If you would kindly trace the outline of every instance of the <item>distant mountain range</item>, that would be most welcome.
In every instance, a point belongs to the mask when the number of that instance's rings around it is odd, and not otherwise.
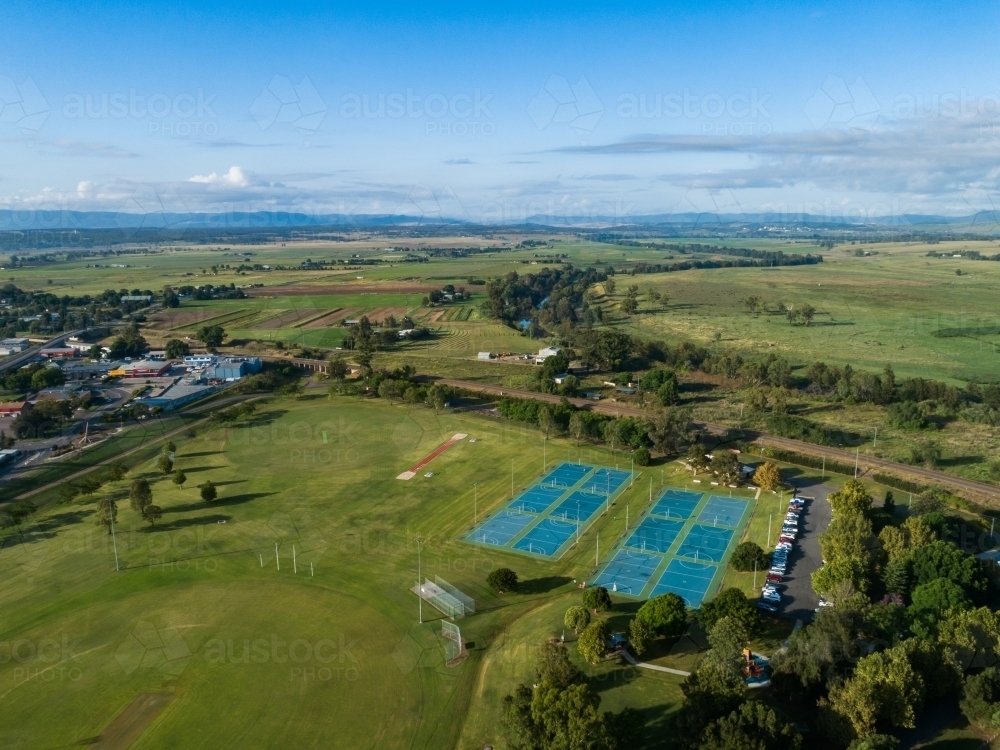
[[[937,226],[952,229],[963,226],[977,232],[1000,230],[1000,212],[984,211],[966,215],[907,214],[899,216],[874,217],[864,222],[853,221],[848,218],[806,214],[760,213],[756,214],[668,213],[627,216],[596,216],[588,217],[535,214],[522,220],[480,224],[472,221],[447,217],[392,214],[309,214],[292,211],[233,213],[139,213],[84,211],[22,211],[0,210],[0,231],[36,231],[121,230],[127,233],[164,231],[170,233],[187,229],[234,231],[300,228],[323,228],[348,231],[364,228],[421,226],[480,226],[509,229],[516,226],[576,228],[645,227],[675,227],[687,230],[699,227],[751,228],[762,229],[797,228],[848,229],[872,228],[927,229]]]

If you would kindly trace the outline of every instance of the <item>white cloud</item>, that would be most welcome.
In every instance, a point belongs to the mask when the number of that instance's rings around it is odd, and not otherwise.
[[[223,185],[233,187],[249,187],[255,183],[253,172],[246,172],[242,167],[236,166],[232,166],[227,173],[220,176],[215,172],[208,175],[196,175],[190,178],[189,182],[217,185]]]

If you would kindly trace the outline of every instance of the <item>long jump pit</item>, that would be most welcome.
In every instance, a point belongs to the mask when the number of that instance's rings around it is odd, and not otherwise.
[[[458,433],[437,448],[408,470],[397,476],[397,479],[407,481],[415,477],[420,470],[434,459],[462,440],[469,436],[464,433]]]

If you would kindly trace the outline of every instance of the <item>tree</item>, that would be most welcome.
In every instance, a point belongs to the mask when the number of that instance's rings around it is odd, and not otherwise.
[[[80,487],[71,482],[67,482],[60,486],[59,494],[61,503],[66,504],[71,502],[82,493]]]
[[[691,439],[692,430],[691,413],[689,409],[672,408],[658,410],[652,417],[647,433],[654,450],[664,455],[677,455]],[[701,454],[704,461],[704,449]]]
[[[103,349],[99,343],[94,343],[88,351],[88,355],[91,360],[101,360],[103,357]]]
[[[223,342],[227,335],[222,326],[216,325],[202,326],[196,333],[196,338],[203,343],[211,351],[215,351]]]
[[[757,315],[762,308],[763,304],[763,301],[761,297],[756,295],[752,295],[744,298],[743,303],[748,313],[752,315]]]
[[[117,505],[115,501],[112,497],[108,496],[98,501],[97,508],[97,516],[95,521],[97,525],[106,527],[109,533],[111,533],[111,529],[114,523],[117,519]]]
[[[986,590],[986,582],[976,558],[945,541],[937,541],[926,546],[915,549],[910,554],[914,579],[914,583],[918,586],[938,579],[945,578],[959,585],[968,594],[974,598]]]
[[[778,488],[781,484],[781,476],[779,467],[773,462],[768,461],[758,466],[753,475],[753,482],[764,491],[772,491]]]
[[[604,423],[603,434],[604,439],[612,448],[612,452],[614,455],[615,445],[621,445],[626,442],[625,427],[624,420],[618,419],[610,419]]]
[[[908,536],[908,544],[910,548],[915,549],[929,545],[936,541],[937,534],[926,520],[918,516],[910,516],[904,522],[902,526]]]
[[[218,494],[215,485],[210,480],[206,480],[199,488],[200,492],[200,496],[203,501],[209,503],[214,502],[217,498]]]
[[[143,478],[134,479],[130,488],[130,508],[141,515],[146,506],[152,504],[152,492],[148,481]]]
[[[632,296],[626,296],[621,303],[620,306],[621,311],[627,315],[632,315],[636,313],[638,309],[638,303],[636,298]]]
[[[572,629],[576,635],[590,623],[590,613],[585,607],[574,605],[567,609],[564,616],[564,625]]]
[[[883,570],[882,579],[887,592],[897,594],[901,596],[907,596],[911,589],[912,566],[909,557],[905,555],[900,555],[895,557],[891,557]]]
[[[435,413],[439,413],[441,409],[443,409],[446,402],[445,392],[443,388],[435,384],[430,387],[427,392],[427,403],[434,409]]]
[[[603,611],[609,611],[612,607],[612,603],[608,592],[606,588],[597,586],[584,589],[582,597],[583,599],[583,606],[594,611],[596,613]]]
[[[917,586],[912,591],[912,609],[916,612],[922,612],[940,614],[948,610],[966,610],[972,608],[972,603],[961,586],[946,578],[938,578]]]
[[[878,536],[882,550],[889,560],[897,558],[906,554],[909,548],[909,537],[906,531],[897,527],[887,525],[880,531]]]
[[[157,466],[160,472],[164,474],[168,474],[172,472],[173,468],[173,461],[168,454],[163,453],[158,457]]]
[[[111,359],[121,359],[127,357],[137,357],[142,355],[148,348],[148,343],[140,333],[138,324],[132,323],[121,331],[111,344],[109,355]]]
[[[676,720],[676,732],[679,737],[687,738],[687,745],[694,746],[706,726],[713,721],[737,709],[745,700],[746,685],[742,676],[711,660],[706,660],[700,664],[697,670],[683,681],[681,689],[685,696],[685,700]]]
[[[988,667],[978,674],[969,675],[965,678],[960,706],[963,713],[969,721],[982,727],[988,727],[993,716],[1000,708],[1000,671],[995,667]]]
[[[830,561],[839,557],[852,557],[860,561],[867,568],[878,549],[878,540],[873,534],[871,521],[859,514],[836,515],[819,539],[825,560]]]
[[[151,526],[155,526],[156,521],[160,520],[163,514],[161,508],[154,504],[150,504],[143,509],[142,516]]]
[[[649,450],[644,446],[638,448],[633,451],[633,458],[636,465],[643,467],[648,466],[651,460],[651,456]]]
[[[172,478],[172,482],[180,488],[182,488],[187,479],[186,474],[180,469],[176,469]]]
[[[850,587],[851,591],[868,591],[868,580],[864,563],[855,557],[841,556],[828,561],[826,565],[818,570],[814,571],[811,575],[813,589],[821,594],[827,595],[846,586]]]
[[[489,573],[486,579],[487,586],[496,593],[502,594],[516,589],[518,582],[518,576],[514,571],[508,568],[503,567],[494,570]]]
[[[945,505],[935,492],[934,490],[926,490],[919,495],[914,501],[910,507],[910,512],[912,516],[920,516],[927,515],[931,513],[940,513],[945,509]]]
[[[730,587],[722,591],[713,599],[702,604],[697,617],[706,630],[710,631],[717,621],[723,617],[730,617],[741,623],[745,630],[752,635],[758,632],[761,624],[758,608],[753,604],[740,589]]]
[[[774,711],[758,701],[746,701],[735,711],[710,723],[705,729],[698,750],[798,750],[801,746],[801,737],[791,725],[779,720]]]
[[[179,339],[170,339],[166,342],[165,349],[165,354],[168,359],[180,359],[191,354],[190,347],[186,342]]]
[[[597,621],[592,623],[580,634],[577,644],[577,648],[580,654],[588,663],[597,664],[607,653],[610,634],[606,621]]]
[[[583,416],[579,412],[575,412],[570,416],[569,425],[569,433],[578,444],[587,436],[587,427]]]
[[[613,295],[616,287],[616,283],[614,278],[608,278],[603,282],[603,286],[605,291],[607,295]]]
[[[757,544],[751,541],[747,541],[739,544],[736,548],[731,558],[730,563],[736,571],[747,572],[756,570],[761,571],[766,570],[768,562],[767,556],[763,549]]]
[[[894,496],[892,490],[886,490],[883,505],[884,512],[891,516],[895,514],[895,505]]]
[[[551,410],[546,406],[542,406],[538,411],[538,424],[543,433],[546,438],[550,437],[551,433],[558,427]]]
[[[641,605],[636,614],[636,619],[642,620],[655,633],[669,638],[681,636],[687,628],[687,610],[683,599],[678,595],[672,592],[649,599]]]
[[[336,381],[343,381],[349,373],[349,368],[346,361],[342,355],[338,355],[329,361],[328,368],[330,378]]]
[[[718,476],[721,483],[728,484],[733,482],[740,476],[741,466],[737,457],[732,451],[724,449],[716,449],[713,454],[710,464],[710,469]]]
[[[744,660],[743,651],[750,638],[748,631],[740,620],[734,617],[724,616],[716,621],[708,634],[708,640],[711,650],[705,657],[730,670],[741,675]]]
[[[117,461],[108,465],[107,470],[107,479],[111,482],[116,483],[122,480],[125,476],[127,472],[127,469],[123,463],[119,461]]]
[[[546,681],[558,687],[563,689],[579,681],[581,676],[579,671],[569,658],[569,654],[564,644],[558,643],[544,642],[539,649],[536,664],[536,672],[539,682]]]
[[[909,661],[906,649],[901,645],[865,657],[859,660],[855,667],[853,676],[842,685],[833,685],[830,690],[830,701],[832,708],[849,722],[859,738],[863,739],[874,735],[877,722],[886,721],[896,727],[914,728],[917,709],[922,705],[925,690],[923,679],[913,668]]]
[[[829,494],[828,500],[835,514],[857,514],[868,515],[871,511],[873,500],[862,482],[856,479],[848,479],[842,490]]]
[[[629,626],[629,642],[637,656],[641,656],[648,648],[655,634],[646,622],[637,617],[631,620]]]

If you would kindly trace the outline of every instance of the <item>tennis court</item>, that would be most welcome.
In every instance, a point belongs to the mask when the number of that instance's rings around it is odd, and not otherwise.
[[[678,490],[668,489],[659,500],[653,509],[651,515],[656,516],[664,516],[670,518],[676,518],[681,520],[689,518],[696,508],[702,497],[701,493]]]
[[[535,485],[519,496],[509,504],[507,508],[536,513],[541,513],[564,494],[566,488]]]
[[[501,510],[497,515],[489,519],[472,532],[467,539],[481,543],[501,546],[505,545],[533,521],[538,517],[533,515],[510,510]]]
[[[648,516],[633,532],[626,542],[626,546],[636,549],[661,553],[666,553],[685,525],[680,521],[665,520]]]
[[[654,573],[662,559],[659,555],[642,553],[634,550],[621,549],[604,569],[592,585],[602,586],[609,590],[638,596]]]
[[[552,555],[572,536],[576,533],[576,525],[573,521],[567,522],[550,518],[545,518],[516,543],[512,547],[519,550],[548,557]]]
[[[651,598],[670,592],[677,594],[684,599],[688,607],[695,608],[700,605],[714,578],[718,568],[714,566],[684,560],[672,559],[650,594]]]
[[[729,528],[695,524],[688,531],[676,553],[676,557],[692,558],[696,560],[705,560],[716,563],[721,562],[726,552],[729,542],[733,536],[734,530]]]
[[[588,477],[582,488],[594,494],[613,495],[616,491],[629,480],[631,476],[630,472],[606,468],[599,468],[592,476]]]
[[[565,491],[565,489],[574,485],[578,482],[594,468],[588,465],[574,464],[564,462],[550,472],[540,480],[536,486],[562,487]]]
[[[742,499],[711,496],[698,518],[699,522],[708,524],[728,526],[734,528],[738,526],[749,503]]]
[[[604,507],[608,501],[603,493],[595,495],[587,491],[575,491],[550,514],[553,517],[571,521],[586,521],[599,509]]]

